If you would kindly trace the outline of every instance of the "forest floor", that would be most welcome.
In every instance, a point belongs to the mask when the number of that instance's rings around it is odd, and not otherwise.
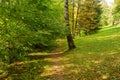
[[[79,37],[75,39],[75,43],[77,47],[76,49],[69,51],[64,51],[67,50],[67,44],[65,40],[61,41],[58,43],[59,45],[56,49],[48,53],[44,52],[32,53],[29,54],[29,60],[25,60],[24,62],[16,62],[16,65],[15,65],[8,70],[11,70],[11,73],[9,73],[9,78],[7,79],[2,79],[5,80],[120,80],[120,27],[112,27],[110,28],[105,28],[101,30],[96,34],[95,34],[88,36],[83,37]]]
[[[76,49],[69,51],[63,51],[67,49],[67,43],[64,41],[60,41],[59,46],[54,50],[50,53],[48,53],[49,55],[49,57],[45,57],[44,60],[48,62],[48,64],[44,66],[44,70],[40,77],[41,80],[120,80],[120,27],[113,27],[109,28],[105,28],[96,34],[95,34],[88,36],[79,38],[81,37],[79,37],[75,39],[75,43],[77,47]],[[60,45],[61,44],[63,45]]]
[[[11,70],[8,72],[11,72],[7,75],[9,75],[7,79],[6,77],[2,79],[5,80],[64,80],[64,78],[63,74],[65,73],[64,70],[64,65],[65,59],[64,61],[63,56],[64,50],[63,52],[62,47],[60,43],[59,46],[53,50],[49,52],[45,53],[47,52],[30,53],[26,56],[31,60],[26,60],[22,62],[16,62],[13,64],[11,66],[9,70]]]
[[[63,56],[62,54],[65,53],[61,50],[61,46],[60,45],[54,50],[49,53],[52,56],[51,59],[48,59],[49,61],[51,61],[51,63],[52,64],[50,68],[45,68],[45,71],[40,75],[44,77],[46,76],[49,76],[49,77],[51,80],[64,80],[64,77],[62,75],[64,74],[64,64],[63,63],[64,63]],[[46,60],[47,60],[47,59]]]

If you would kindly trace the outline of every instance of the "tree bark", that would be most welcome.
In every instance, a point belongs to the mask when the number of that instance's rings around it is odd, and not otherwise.
[[[80,6],[78,1],[78,8],[77,6],[76,16],[75,27],[75,31],[77,31],[77,34],[80,34],[80,31],[78,27],[79,27],[78,24],[78,20],[79,8]]]
[[[74,14],[75,10],[74,12],[75,3],[74,0],[71,2],[73,2],[72,7],[72,36],[74,39],[75,33],[75,26],[74,21],[75,23]]]
[[[68,4],[68,0],[64,0],[64,4],[65,14],[65,19],[66,27],[67,35],[67,39],[69,50],[76,48],[76,47],[73,40],[70,28],[69,21],[69,13]]]

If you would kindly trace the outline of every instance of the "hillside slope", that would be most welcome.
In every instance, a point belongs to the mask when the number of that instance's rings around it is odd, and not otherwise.
[[[66,66],[66,70],[65,71],[69,73],[66,73],[66,77],[67,76],[73,75],[67,80],[120,80],[120,27],[112,27],[110,28],[105,28],[99,31],[99,33],[85,37],[79,38],[75,40],[77,47],[75,50],[65,53],[67,54],[63,57],[66,59],[68,59],[68,63],[64,66]]]

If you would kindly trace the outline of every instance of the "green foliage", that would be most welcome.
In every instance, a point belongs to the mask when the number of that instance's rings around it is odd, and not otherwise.
[[[87,33],[85,34],[90,34],[95,32],[99,29],[99,25],[101,12],[100,2],[99,1],[97,2],[96,0],[90,1],[91,0],[87,0],[83,1],[79,1],[79,8],[80,6],[79,13],[77,18],[78,24],[77,29],[83,30]]]
[[[45,48],[48,46],[52,46],[57,38],[61,38],[59,37],[64,36],[64,27],[62,21],[63,18],[61,14],[62,12],[62,7],[57,7],[59,6],[55,4],[57,3],[56,1],[44,0],[27,0],[29,1],[23,0],[19,0],[21,1],[15,0],[6,0],[1,2],[0,5],[0,31],[1,29],[0,36],[0,50],[1,58],[2,58],[8,62],[11,63],[17,60],[23,59],[22,57],[24,56],[26,52],[32,51],[34,48],[38,48],[40,49]]]
[[[26,28],[25,28],[24,24],[20,23],[18,23],[14,20],[10,19],[5,19],[7,20],[2,21],[2,25],[0,26],[1,34],[0,32],[1,39],[0,37],[0,42],[1,46],[0,44],[0,50],[1,54],[2,54],[1,57],[3,58],[6,56],[2,56],[3,55],[7,55],[12,54],[10,55],[15,54],[13,55],[17,57],[18,54],[19,58],[18,56],[19,59],[21,54],[22,55],[24,52],[26,47],[27,48],[25,45],[27,41],[27,33],[28,29]],[[9,56],[6,57],[8,59],[7,57],[11,57]]]
[[[120,0],[116,0],[118,1],[115,1],[115,7],[113,13],[114,18],[114,22],[115,24],[119,24],[120,22],[120,3],[119,5],[120,1]]]
[[[104,3],[102,6],[102,11],[101,18],[100,22],[101,26],[107,26],[109,23],[108,24],[109,18],[108,14],[110,14],[110,7],[106,4],[108,3]]]

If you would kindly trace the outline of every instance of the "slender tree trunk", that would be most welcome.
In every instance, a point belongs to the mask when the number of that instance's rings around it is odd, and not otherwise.
[[[67,39],[69,50],[76,48],[76,47],[73,40],[70,28],[69,21],[69,13],[68,4],[68,0],[64,0],[64,4],[65,12],[65,17],[66,27],[67,35]]]
[[[75,10],[74,12],[75,3],[74,0],[71,2],[73,2],[72,9],[72,35],[74,39],[75,33],[75,25],[74,22],[75,24],[74,14]]]
[[[75,30],[77,30],[77,34],[79,34],[80,31],[76,29],[79,29],[77,23],[78,25],[78,20],[79,8],[80,6],[78,2],[78,5],[76,13],[76,17],[75,26]]]

